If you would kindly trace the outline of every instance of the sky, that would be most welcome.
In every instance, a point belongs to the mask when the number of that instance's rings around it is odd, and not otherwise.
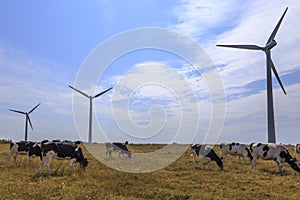
[[[266,80],[265,56],[263,52],[221,48],[216,47],[216,44],[255,44],[263,47],[287,6],[288,11],[275,38],[278,44],[272,50],[272,59],[287,93],[285,96],[273,75],[273,91],[277,142],[291,144],[300,143],[300,66],[299,62],[300,42],[300,24],[299,20],[300,2],[293,0],[256,1],[246,0],[242,1],[190,0],[175,1],[167,0],[126,0],[58,1],[60,0],[22,2],[14,0],[0,2],[0,96],[0,138],[19,141],[24,139],[25,116],[7,110],[12,109],[28,112],[37,104],[42,104],[29,115],[34,129],[29,131],[29,140],[36,141],[47,139],[87,140],[88,131],[89,99],[73,91],[67,85],[75,85],[82,91],[89,95],[95,95],[112,86],[113,90],[93,99],[93,142],[126,141],[136,143],[194,143],[201,142],[206,138],[213,138],[212,142],[234,141],[246,143],[267,141]],[[215,102],[211,88],[211,74],[200,71],[188,61],[176,54],[161,49],[147,48],[135,50],[121,55],[109,64],[91,87],[78,83],[83,68],[95,51],[108,41],[129,31],[142,29],[150,27],[170,30],[189,38],[203,48],[206,57],[212,62],[222,84],[220,95],[224,94],[224,102]],[[122,47],[134,43],[136,38],[132,38],[125,42],[107,49],[95,62],[98,67],[102,65],[100,57],[104,57]],[[222,126],[219,131],[212,121]]]

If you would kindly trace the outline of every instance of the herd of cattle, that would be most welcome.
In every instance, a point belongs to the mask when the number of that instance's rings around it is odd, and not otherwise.
[[[196,157],[202,158],[202,169],[206,161],[211,165],[212,160],[222,169],[227,154],[238,157],[239,162],[241,156],[245,163],[248,156],[253,169],[256,169],[256,161],[259,157],[264,160],[274,160],[278,166],[279,172],[282,172],[282,163],[287,162],[295,171],[300,172],[300,167],[296,159],[291,156],[288,150],[284,145],[271,143],[252,143],[249,147],[245,144],[231,142],[233,143],[220,143],[220,158],[212,147],[213,146],[196,144],[191,146],[194,166],[196,167]],[[79,141],[77,142],[53,140],[53,141],[45,140],[39,143],[22,141],[20,142],[10,143],[10,149],[6,163],[7,164],[13,155],[15,164],[18,165],[17,161],[17,157],[20,153],[24,153],[28,154],[30,164],[33,157],[39,157],[41,161],[38,171],[40,174],[44,164],[46,166],[47,172],[51,175],[50,166],[52,158],[64,158],[69,160],[69,168],[72,169],[74,163],[78,162],[83,170],[88,166],[88,160],[84,156]],[[115,142],[113,143],[105,143],[107,157],[111,157],[113,151],[119,152],[119,156],[124,155],[131,159],[131,153],[126,146],[128,142],[123,143]],[[297,144],[295,148],[295,153],[300,153],[300,144]]]
[[[69,159],[69,168],[72,169],[74,163],[78,162],[83,170],[88,166],[88,160],[84,156],[82,150],[80,146],[78,146],[82,143],[78,141],[74,142],[66,140],[62,141],[57,140],[47,141],[49,140],[44,140],[39,143],[27,141],[15,142],[10,142],[10,150],[6,162],[7,165],[10,160],[12,156],[16,165],[18,165],[17,158],[19,154],[28,154],[29,159],[29,163],[31,163],[33,157],[39,157],[41,161],[38,171],[39,175],[40,174],[44,165],[45,165],[48,173],[51,174],[50,167],[51,162],[52,158],[63,159]],[[131,153],[126,146],[128,142],[123,143],[115,142],[113,143],[105,143],[106,151],[107,156],[111,157],[113,151],[119,152],[119,155],[127,155],[128,158],[131,158]]]
[[[193,162],[196,167],[196,157],[202,157],[202,169],[206,159],[210,163],[214,160],[218,166],[223,170],[223,161],[227,153],[228,154],[234,156],[239,156],[239,161],[242,156],[245,162],[248,156],[251,164],[252,164],[252,168],[256,169],[256,161],[259,157],[264,160],[273,160],[277,163],[280,174],[282,171],[282,163],[287,162],[291,167],[291,168],[300,173],[300,167],[298,163],[297,164],[297,159],[292,157],[287,149],[284,145],[271,143],[252,143],[249,147],[245,144],[237,143],[234,142],[230,143],[221,143],[220,145],[221,157],[218,156],[210,145],[192,145]],[[296,153],[300,153],[300,144],[297,144],[295,151]]]

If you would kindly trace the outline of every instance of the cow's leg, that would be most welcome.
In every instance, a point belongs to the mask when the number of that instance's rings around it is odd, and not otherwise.
[[[106,157],[111,157],[112,150],[110,149],[112,148],[107,148],[106,153]]]
[[[276,162],[278,166],[279,172],[282,173],[282,164],[279,158],[278,157],[274,159]]]
[[[29,156],[29,164],[32,165],[32,157],[34,156]]]
[[[222,152],[221,153],[221,158],[224,162],[226,159],[226,154]]]
[[[76,161],[76,158],[73,158],[69,160],[69,166],[70,170],[73,170],[73,165]]]
[[[244,162],[246,165],[247,152],[243,153],[243,156]]]
[[[16,153],[15,152],[13,149],[11,149],[8,155],[6,162],[7,165],[10,160],[12,155]]]
[[[208,168],[211,169],[212,164],[212,160],[210,158],[206,157],[205,158],[206,162],[207,160]]]
[[[255,156],[253,156],[253,158],[251,162],[252,163],[252,167],[255,171],[256,169],[256,161],[257,157]]]
[[[205,157],[203,157],[202,160],[202,169],[204,169],[205,159]]]
[[[193,154],[193,161],[194,167],[197,167],[196,158],[195,154],[194,156]]]
[[[46,156],[45,164],[47,169],[48,174],[51,175],[50,165],[51,163],[52,157],[48,156]]]
[[[17,151],[14,155],[14,162],[17,167],[18,165],[17,161],[18,153]]]
[[[11,148],[9,153],[8,156],[6,163],[7,165],[8,163],[8,162],[14,154],[15,157],[15,155],[18,151],[18,145],[16,144],[14,144]]]
[[[39,175],[45,162],[45,159],[47,158],[43,157],[38,170],[38,173]]]

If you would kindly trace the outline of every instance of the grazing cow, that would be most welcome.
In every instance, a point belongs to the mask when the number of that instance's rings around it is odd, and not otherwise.
[[[250,145],[250,149],[252,153],[253,158],[252,162],[252,166],[255,170],[256,168],[256,159],[261,158],[265,160],[274,160],[278,164],[278,168],[280,173],[282,172],[282,163],[287,162],[291,167],[293,169],[298,172],[300,172],[300,168],[297,162],[296,158],[292,158],[288,151],[288,149],[284,146],[280,144],[270,143],[253,143]]]
[[[14,161],[16,165],[18,165],[17,160],[18,155],[21,154],[28,154],[30,163],[32,162],[32,158],[36,156],[36,157],[40,157],[41,161],[42,159],[41,148],[37,143],[28,141],[19,141],[21,142],[12,143],[11,141],[10,146],[10,151],[8,155],[8,157],[6,161],[6,165],[8,163],[12,156],[14,156]]]
[[[238,156],[238,160],[240,161],[240,156],[241,158],[241,155],[246,163],[246,157],[248,156],[251,162],[252,158],[252,157],[251,153],[246,144],[244,144],[232,142],[233,143],[221,143],[220,146],[221,155],[221,159],[225,159],[226,154],[228,154],[234,156]]]
[[[84,156],[82,152],[81,148],[76,145],[71,144],[67,143],[55,142],[47,142],[42,144],[42,157],[43,155],[42,161],[38,170],[38,173],[40,173],[44,164],[46,165],[47,170],[49,174],[51,174],[50,167],[51,159],[54,158],[65,158],[69,159],[69,168],[72,169],[75,162],[79,162],[81,167],[81,168],[85,169],[87,167],[88,163],[87,159]]]
[[[300,153],[300,144],[296,144],[295,148],[295,152],[298,153]]]
[[[215,161],[219,167],[219,168],[223,170],[223,163],[221,159],[219,157],[215,152],[211,146],[207,145],[206,145],[194,144],[196,145],[192,145],[191,149],[192,149],[193,158],[193,162],[195,167],[197,166],[196,161],[196,156],[201,157],[202,159],[202,170],[204,166],[204,160],[207,160],[209,164],[210,165],[211,165],[211,161]]]
[[[126,145],[128,144],[127,140],[125,143],[116,142],[110,143],[105,143],[106,151],[106,156],[112,157],[111,156],[112,152],[114,151],[119,152],[119,158],[121,154],[123,155],[125,154],[129,157],[127,158],[131,158],[131,153],[128,149]]]

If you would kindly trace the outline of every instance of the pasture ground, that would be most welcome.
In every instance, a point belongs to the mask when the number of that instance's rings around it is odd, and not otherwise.
[[[89,165],[85,171],[80,170],[76,162],[73,172],[68,169],[68,161],[64,160],[53,160],[51,164],[52,175],[48,176],[44,167],[42,175],[37,175],[37,170],[40,162],[38,158],[34,159],[32,165],[29,165],[27,156],[18,156],[19,166],[15,166],[12,160],[5,166],[5,161],[7,157],[9,148],[9,144],[0,144],[0,199],[102,199],[299,199],[300,191],[300,176],[285,163],[283,167],[283,173],[279,175],[277,165],[274,161],[268,161],[258,160],[257,165],[257,170],[253,171],[248,161],[246,165],[242,160],[239,164],[236,157],[228,156],[224,164],[224,171],[220,170],[214,162],[209,170],[207,165],[204,169],[194,168],[190,150],[186,151],[179,159],[167,167],[156,171],[145,173],[128,173],[115,170],[108,167],[97,160],[83,147],[84,155],[89,159]],[[162,147],[162,145],[141,144],[131,144],[127,147],[133,152],[150,152]],[[293,147],[289,146],[290,153],[295,156],[300,160],[300,155],[295,155]],[[119,159],[118,154],[114,153],[112,161]],[[215,150],[219,155],[219,148],[215,146]],[[202,162],[198,159],[199,167]]]

